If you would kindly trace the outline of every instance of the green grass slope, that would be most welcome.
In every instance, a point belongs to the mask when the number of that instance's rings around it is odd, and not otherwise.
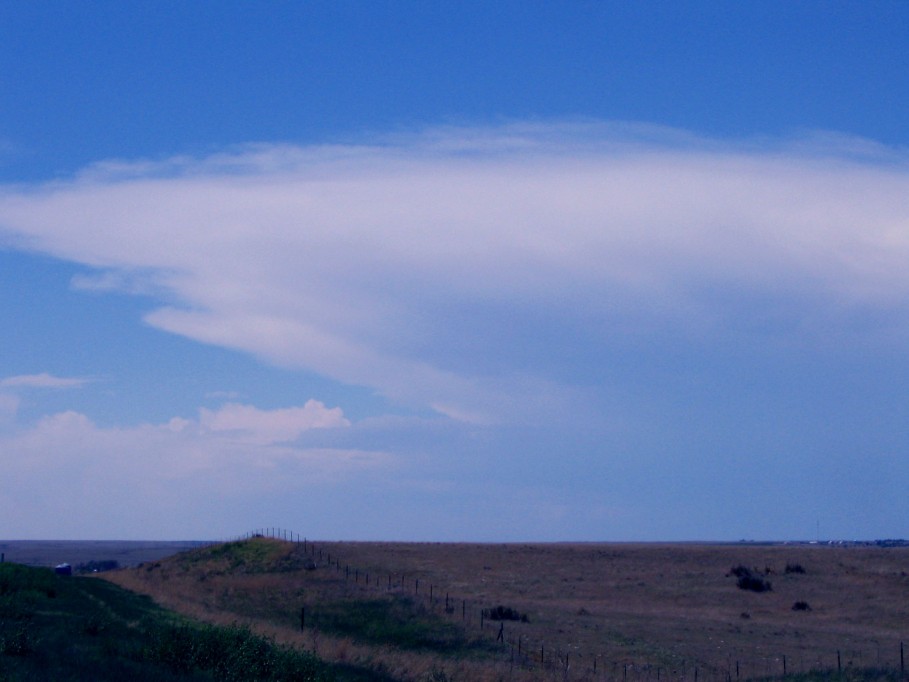
[[[239,626],[218,627],[193,623],[155,606],[151,600],[98,579],[58,576],[51,570],[3,562],[0,566],[0,681],[37,680],[128,680],[132,682],[180,680],[336,680],[336,672],[313,656],[278,645]]]

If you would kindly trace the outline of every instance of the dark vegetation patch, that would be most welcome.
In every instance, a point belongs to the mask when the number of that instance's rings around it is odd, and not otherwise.
[[[308,653],[281,646],[240,626],[218,627],[193,623],[155,606],[150,600],[98,579],[57,576],[51,569],[27,567],[4,562],[0,566],[0,678],[5,682],[36,680],[129,680],[133,682],[184,680],[290,680],[309,681],[378,679],[365,671],[349,667],[329,666]]]
[[[142,658],[162,664],[174,673],[185,675],[204,671],[217,680],[325,680],[334,678],[323,664],[311,655],[276,645],[269,639],[254,634],[246,628],[238,626],[222,627],[194,625],[176,625],[155,629],[151,634],[150,640],[141,653]]]
[[[752,572],[750,568],[740,564],[732,568],[727,576],[741,577],[751,575]]]
[[[737,578],[736,584],[739,589],[756,592],[758,593],[772,591],[772,583],[762,574],[743,565],[737,565],[731,569],[729,575],[733,576]]]
[[[772,591],[772,583],[761,576],[757,575],[750,576],[743,576],[737,579],[737,588],[758,593]]]
[[[785,569],[785,574],[805,574],[806,572],[802,565],[797,563],[787,563]]]
[[[810,605],[805,601],[800,601],[795,602],[792,607],[792,611],[810,611],[811,609]]]
[[[428,611],[408,597],[395,596],[386,598],[325,602],[306,612],[307,626],[332,634],[350,637],[361,642],[394,646],[402,649],[434,651],[444,653],[462,650],[479,652],[483,645],[469,641],[462,628]]]
[[[513,608],[499,605],[495,607],[483,610],[483,615],[485,619],[496,621],[512,621],[529,622],[529,618],[526,614],[522,614]]]

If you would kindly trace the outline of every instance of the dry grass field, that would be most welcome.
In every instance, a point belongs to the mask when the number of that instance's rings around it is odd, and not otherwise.
[[[204,620],[223,623],[240,621],[281,641],[301,645],[330,660],[363,664],[393,679],[424,680],[570,679],[574,680],[677,679],[749,679],[820,670],[879,668],[900,672],[901,643],[909,633],[909,547],[729,544],[725,545],[320,543],[306,546],[261,537],[226,548],[217,545],[107,576],[118,584],[152,596],[163,605]],[[742,566],[773,587],[763,593],[739,588],[732,569]],[[492,621],[480,612],[502,605],[527,620]],[[301,608],[307,626],[301,631]]]

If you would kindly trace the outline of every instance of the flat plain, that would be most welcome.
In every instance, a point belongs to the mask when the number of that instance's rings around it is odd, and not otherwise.
[[[65,563],[75,566],[93,561],[117,561],[120,566],[126,567],[166,557],[207,543],[199,541],[157,541],[27,540],[0,540],[0,550],[6,561],[40,567],[50,567]]]
[[[592,679],[751,679],[817,671],[829,673],[876,669],[900,673],[903,643],[909,631],[909,548],[794,544],[441,544],[326,542],[304,544],[258,537],[246,541],[196,550],[132,569],[105,574],[109,579],[189,616],[215,623],[240,622],[275,639],[310,649],[325,659],[367,666],[401,680]],[[407,607],[406,617],[433,635],[404,641],[389,623],[392,610]],[[737,586],[744,568],[766,588],[759,592]],[[376,614],[383,627],[366,622],[366,613]],[[517,620],[492,620],[503,612]]]

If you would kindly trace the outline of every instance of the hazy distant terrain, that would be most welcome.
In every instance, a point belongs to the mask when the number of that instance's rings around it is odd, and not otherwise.
[[[113,560],[123,567],[134,566],[143,562],[157,560],[207,543],[199,541],[81,541],[31,540],[0,540],[0,550],[7,561],[32,566],[53,566],[63,563],[70,563],[73,567],[93,561]]]

